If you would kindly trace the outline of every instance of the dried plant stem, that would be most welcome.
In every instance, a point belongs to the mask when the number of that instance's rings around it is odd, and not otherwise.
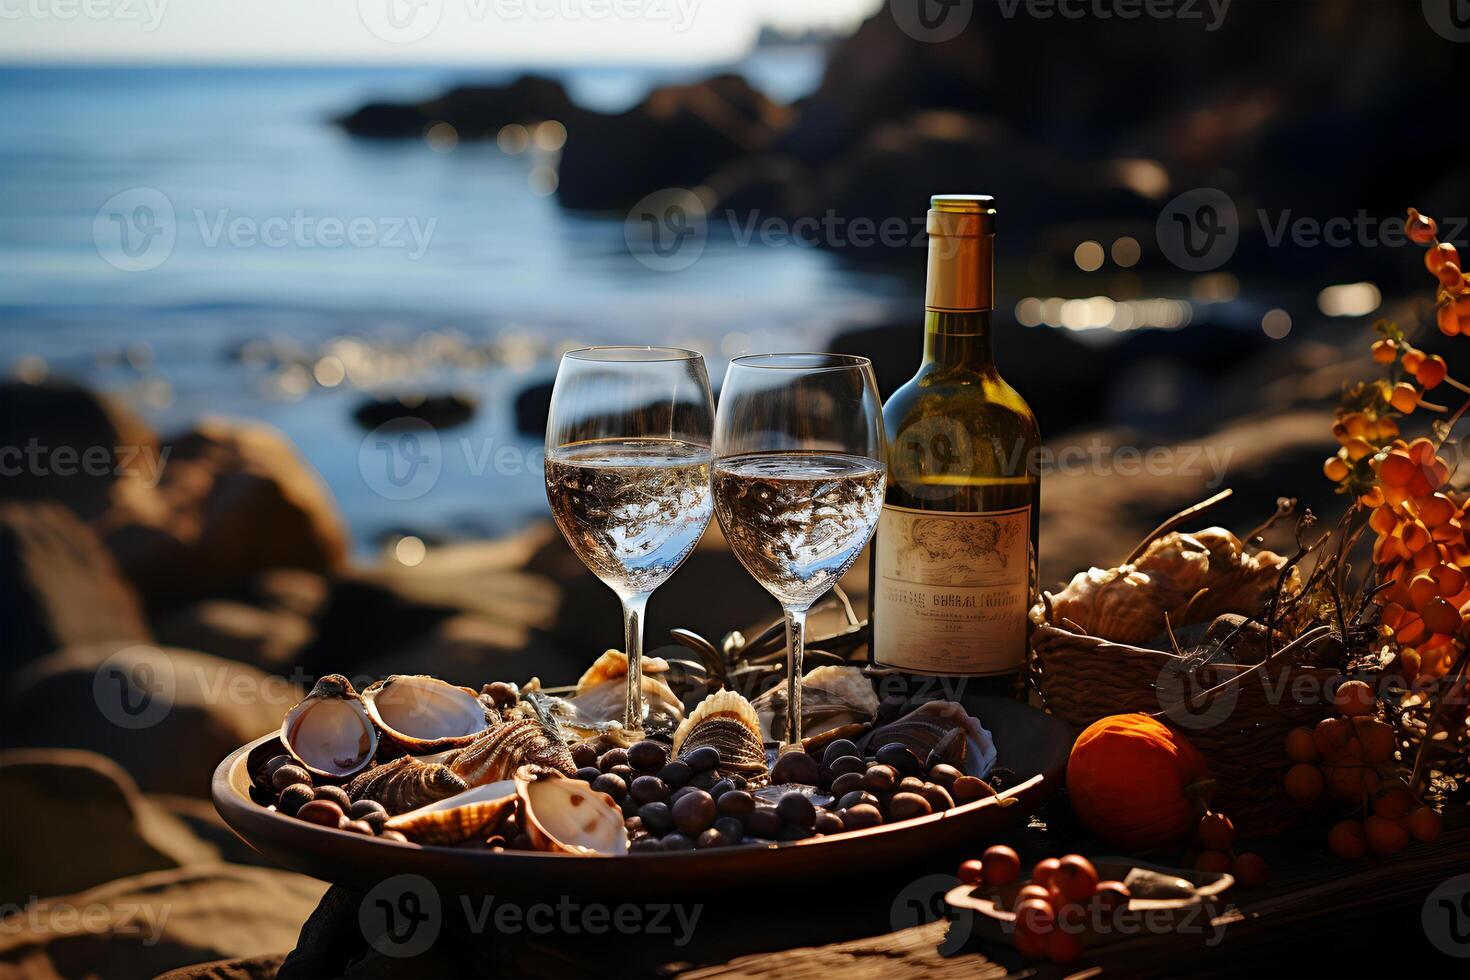
[[[1133,564],[1152,542],[1158,538],[1193,519],[1197,515],[1218,505],[1233,494],[1233,490],[1228,488],[1211,497],[1179,512],[1155,528],[1136,546],[1122,564],[1127,565]]]
[[[1453,688],[1455,682],[1464,671],[1470,647],[1464,647],[1460,652],[1459,656],[1451,669],[1445,676],[1446,691],[1442,694],[1429,718],[1417,752],[1409,784],[1411,790],[1418,787],[1423,776],[1429,748],[1432,742],[1435,727],[1443,715],[1448,703],[1448,689]]]

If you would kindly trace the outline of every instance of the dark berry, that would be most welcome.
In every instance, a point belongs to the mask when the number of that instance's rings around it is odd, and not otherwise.
[[[277,802],[277,809],[281,812],[294,817],[302,807],[314,799],[313,788],[305,784],[293,784],[282,791]]]
[[[650,775],[640,775],[633,780],[629,788],[632,797],[640,804],[667,800],[670,794],[668,786],[656,776]]]
[[[680,798],[671,808],[674,822],[678,830],[692,837],[711,826],[716,816],[716,807],[714,799],[706,792],[694,791]]]
[[[352,819],[362,819],[370,814],[382,814],[386,816],[386,810],[379,802],[369,799],[361,799],[351,803],[350,807],[347,812]]]
[[[676,832],[665,835],[661,840],[661,849],[665,851],[683,851],[694,850],[695,842],[693,838],[683,833]]]
[[[693,776],[693,771],[685,762],[676,760],[662,767],[658,773],[659,778],[671,787],[677,788],[685,786]]]
[[[793,750],[781,754],[771,771],[771,780],[773,784],[789,784],[816,785],[819,775],[820,767],[816,760],[803,751]]]
[[[596,750],[590,745],[584,742],[580,742],[571,746],[569,750],[574,764],[579,769],[590,767],[596,768],[598,757]]]
[[[292,785],[300,783],[311,784],[311,776],[305,769],[293,764],[287,764],[277,767],[271,776],[271,786],[279,792]]]
[[[638,810],[638,817],[641,821],[643,826],[653,833],[662,835],[668,833],[674,826],[672,814],[668,804],[661,802],[644,803]]]
[[[587,766],[578,769],[574,775],[576,778],[588,783],[592,783],[603,774],[596,766]]]
[[[845,830],[843,820],[836,814],[827,811],[823,811],[817,814],[814,830],[819,834],[830,835],[841,833]]]
[[[717,808],[720,813],[727,816],[743,819],[749,816],[755,808],[755,800],[751,794],[742,790],[732,790],[721,795],[717,800]]]
[[[695,772],[701,772],[715,769],[720,764],[721,758],[718,750],[712,746],[703,746],[683,757],[683,761]]]
[[[603,772],[608,772],[615,766],[627,764],[627,749],[616,747],[605,751],[598,759],[598,766]]]
[[[339,786],[328,785],[317,787],[314,792],[314,799],[319,800],[326,800],[334,803],[345,813],[350,809],[352,802],[346,791]]]
[[[894,742],[883,745],[877,750],[875,757],[878,762],[890,766],[899,773],[906,775],[916,775],[922,771],[921,760],[906,746],[901,743]]]
[[[627,751],[628,763],[636,769],[647,772],[655,772],[662,768],[668,761],[668,753],[664,746],[656,741],[648,740],[642,740],[632,745]]]
[[[831,767],[836,760],[845,757],[860,757],[861,754],[855,743],[847,739],[836,739],[828,744],[823,752],[821,761],[824,766]]]
[[[621,802],[628,791],[628,785],[621,776],[613,773],[601,773],[591,784],[593,789],[607,794],[616,802]]]
[[[748,832],[752,837],[770,840],[774,840],[781,829],[781,819],[777,815],[774,808],[761,807],[754,810],[747,819],[746,824]]]
[[[816,812],[811,800],[805,795],[799,792],[789,792],[780,797],[775,808],[777,816],[785,823],[795,825],[809,831],[814,825]]]

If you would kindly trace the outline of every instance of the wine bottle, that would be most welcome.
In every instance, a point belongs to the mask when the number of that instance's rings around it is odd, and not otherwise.
[[[870,659],[877,666],[897,669],[917,687],[951,697],[960,683],[966,692],[1019,696],[1029,634],[1028,610],[1035,592],[1039,510],[1038,425],[1027,403],[998,374],[991,349],[995,223],[993,199],[975,195],[933,196],[927,218],[928,256],[923,357],[917,374],[890,397],[882,411],[889,441],[886,499],[872,547]],[[935,689],[935,677],[948,689]]]

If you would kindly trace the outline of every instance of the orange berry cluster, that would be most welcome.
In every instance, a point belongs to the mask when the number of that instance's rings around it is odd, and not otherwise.
[[[1327,794],[1365,813],[1364,819],[1348,818],[1332,826],[1327,839],[1330,851],[1343,859],[1357,859],[1369,850],[1387,855],[1406,847],[1410,840],[1432,841],[1440,835],[1443,820],[1433,808],[1419,803],[1406,783],[1391,771],[1396,743],[1394,728],[1376,717],[1376,702],[1370,685],[1353,679],[1339,686],[1334,702],[1340,714],[1324,718],[1314,729],[1296,728],[1288,734],[1285,745],[1287,755],[1294,763],[1285,776],[1285,790],[1292,799],[1301,803],[1313,803]]]
[[[1437,223],[1411,207],[1408,212],[1407,228],[1410,240],[1426,247],[1425,264],[1428,271],[1438,281],[1437,302],[1437,323],[1442,333],[1452,337],[1470,332],[1470,275],[1463,271],[1464,266],[1454,245],[1437,240]]]
[[[1255,887],[1265,884],[1270,876],[1264,858],[1252,852],[1235,853],[1233,849],[1236,838],[1236,829],[1227,815],[1207,810],[1200,819],[1196,835],[1200,848],[1193,863],[1196,870],[1231,874],[1242,887]]]

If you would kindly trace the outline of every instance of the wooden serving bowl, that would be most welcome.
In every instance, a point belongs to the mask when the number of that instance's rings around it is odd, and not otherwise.
[[[791,842],[729,847],[698,851],[590,857],[535,852],[475,850],[398,843],[319,826],[285,815],[252,799],[247,759],[274,752],[275,735],[267,735],[235,750],[218,765],[212,780],[212,801],[227,824],[254,849],[283,867],[364,891],[395,875],[414,874],[429,879],[442,895],[520,897],[574,895],[585,900],[688,897],[742,889],[794,886],[901,867],[931,854],[962,846],[978,850],[1000,831],[1023,821],[1059,788],[1074,735],[1072,727],[1024,704],[998,698],[966,697],[962,703],[994,735],[1001,764],[1021,777],[1017,785],[996,796],[903,822],[838,835]]]

